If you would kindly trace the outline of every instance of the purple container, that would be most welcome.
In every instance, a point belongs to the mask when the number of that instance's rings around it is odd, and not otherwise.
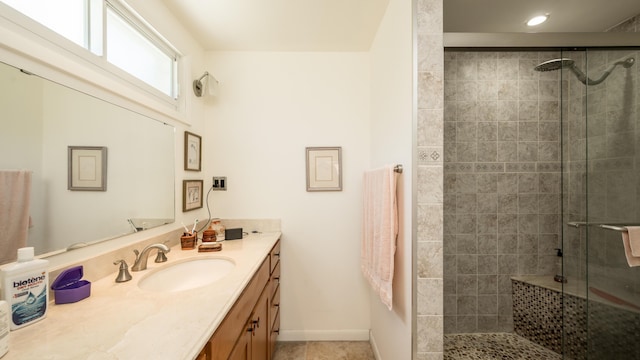
[[[83,266],[78,266],[64,270],[53,282],[50,288],[53,290],[56,304],[74,303],[90,296],[91,283],[86,280],[80,280],[83,276]]]

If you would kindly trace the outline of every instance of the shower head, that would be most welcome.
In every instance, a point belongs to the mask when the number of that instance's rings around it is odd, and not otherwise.
[[[635,58],[631,57],[623,61],[618,62],[615,64],[620,64],[625,68],[629,68],[634,65],[635,61]]]
[[[536,66],[533,70],[541,72],[553,71],[574,66],[574,62],[572,59],[564,58],[554,59],[546,61]]]
[[[575,62],[571,59],[565,58],[553,59],[542,63],[533,68],[535,69],[533,70],[541,72],[553,71],[567,68],[572,71],[581,82],[586,85],[596,85],[601,83],[607,78],[617,65],[621,65],[625,68],[629,68],[635,64],[635,58],[631,57],[625,60],[616,62],[608,69],[607,69],[599,79],[593,80],[589,78],[579,69],[575,66]]]

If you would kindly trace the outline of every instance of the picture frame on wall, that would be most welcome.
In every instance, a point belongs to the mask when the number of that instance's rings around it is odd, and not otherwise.
[[[68,146],[68,190],[75,191],[107,191],[107,147],[95,146]]]
[[[203,180],[183,180],[183,194],[182,211],[185,212],[201,208],[203,207]]]
[[[341,147],[306,147],[306,183],[308,192],[317,191],[342,191],[342,177],[341,154]]]
[[[196,134],[186,131],[185,130],[184,137],[184,170],[189,171],[201,171],[202,153],[202,137]]]

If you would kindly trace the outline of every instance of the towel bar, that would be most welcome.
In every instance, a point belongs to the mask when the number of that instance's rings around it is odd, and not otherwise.
[[[604,229],[616,231],[621,232],[627,232],[626,226],[618,226],[614,225],[600,224],[599,227]]]
[[[603,229],[616,231],[621,232],[627,232],[627,226],[640,226],[640,225],[636,224],[630,224],[632,225],[626,224],[593,224],[585,222],[568,222],[567,225],[578,228],[582,226],[596,226]]]
[[[400,164],[396,164],[394,168],[394,172],[398,173],[402,173],[403,171],[403,166]]]

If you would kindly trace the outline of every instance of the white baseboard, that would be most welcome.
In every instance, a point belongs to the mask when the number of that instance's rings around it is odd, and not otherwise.
[[[373,353],[376,360],[381,360],[381,357],[379,351],[377,347],[377,344],[372,332],[371,331],[369,337],[370,335],[369,342],[370,342]]]
[[[369,341],[369,329],[364,329],[360,330],[356,329],[352,330],[285,330],[281,329],[278,337],[278,341],[358,341]]]

